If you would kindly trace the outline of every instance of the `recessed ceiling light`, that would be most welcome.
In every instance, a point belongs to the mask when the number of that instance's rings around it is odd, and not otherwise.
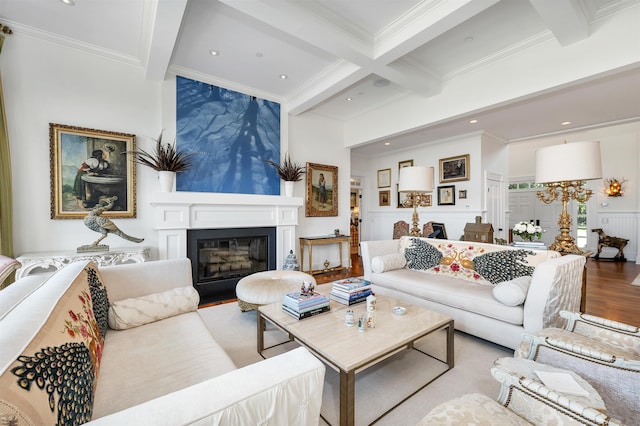
[[[388,142],[385,142],[384,145],[386,146],[388,146],[392,143]]]
[[[467,43],[473,42],[474,41],[474,37],[472,36],[468,36],[464,38],[464,42]]]
[[[571,121],[564,121],[566,122],[562,122],[561,125],[563,126],[571,124]]]
[[[263,57],[263,53],[259,52],[257,52],[256,55],[256,57],[261,58]]]
[[[347,97],[346,100],[347,101],[352,101],[352,98],[351,97]]]
[[[210,55],[215,56],[217,56],[221,53],[219,51],[215,50],[213,50],[213,49],[209,51]]]
[[[478,120],[477,119],[473,119],[469,121],[470,124],[474,124],[478,123]]]
[[[284,74],[280,74],[279,77],[280,79],[284,79],[283,80],[288,78],[288,76]]]
[[[64,4],[70,6],[74,6],[75,4],[74,0],[59,0]]]

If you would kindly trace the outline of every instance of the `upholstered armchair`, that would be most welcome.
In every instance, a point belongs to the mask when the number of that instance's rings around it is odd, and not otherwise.
[[[637,424],[640,414],[640,331],[638,327],[590,315],[571,312],[561,311],[560,315],[569,321],[564,329],[547,328],[535,334],[524,333],[522,342],[515,352],[515,357],[535,360],[542,363],[572,370],[588,381],[600,394],[607,408],[607,413],[629,424]]]
[[[585,405],[581,400],[557,392],[531,378],[527,378],[509,368],[513,363],[501,364],[499,359],[491,371],[492,375],[501,385],[500,394],[496,400],[482,394],[466,394],[443,403],[434,408],[417,424],[421,426],[448,425],[550,425],[606,425],[613,426],[624,424],[597,409]]]
[[[408,223],[404,221],[399,221],[395,223],[394,222],[393,231],[393,239],[399,239],[403,236],[405,236],[409,235],[409,230],[410,228]]]

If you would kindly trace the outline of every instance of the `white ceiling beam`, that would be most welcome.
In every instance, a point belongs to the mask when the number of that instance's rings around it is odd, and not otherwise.
[[[586,11],[579,0],[558,1],[540,0],[530,0],[530,2],[540,16],[558,41],[561,46],[566,46],[581,40],[586,39],[589,35],[589,23]]]
[[[156,0],[153,11],[151,35],[148,48],[146,65],[145,70],[145,77],[149,80],[161,80],[165,77],[177,40],[181,24],[186,10],[187,0],[178,0],[166,1]]]

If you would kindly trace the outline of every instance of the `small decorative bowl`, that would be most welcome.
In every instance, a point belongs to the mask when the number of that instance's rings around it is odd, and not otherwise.
[[[397,306],[392,309],[393,314],[398,315],[404,315],[406,312],[406,308],[401,306]]]

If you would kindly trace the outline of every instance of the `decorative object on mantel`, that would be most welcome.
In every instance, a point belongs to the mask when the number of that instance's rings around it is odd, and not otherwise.
[[[579,142],[566,144],[566,140],[564,144],[546,147],[536,151],[536,183],[546,183],[545,189],[536,193],[541,202],[548,204],[559,198],[562,203],[562,210],[558,222],[560,232],[555,238],[549,249],[565,254],[585,254],[575,245],[574,238],[570,235],[571,227],[571,217],[567,211],[567,205],[571,198],[579,202],[585,202],[589,200],[593,192],[584,188],[584,181],[602,178],[602,169],[600,147],[600,142]]]
[[[288,153],[286,153],[283,160],[280,164],[278,164],[270,160],[263,160],[268,164],[274,168],[280,178],[284,181],[285,189],[285,196],[289,197],[293,197],[293,190],[294,182],[302,180],[302,176],[306,171],[305,167],[298,163],[292,161]]]
[[[175,144],[167,143],[163,145],[162,140],[163,133],[162,131],[156,141],[155,139],[156,144],[153,151],[149,152],[139,148],[136,150],[122,152],[125,154],[133,154],[132,158],[134,162],[148,167],[157,171],[160,183],[160,188],[162,192],[172,192],[176,173],[188,170],[191,166],[190,157],[200,153],[196,152],[187,153],[176,148]]]
[[[434,167],[416,166],[409,166],[407,167],[402,167],[399,172],[399,180],[398,189],[399,193],[407,193],[407,197],[402,203],[408,207],[412,206],[414,210],[412,218],[412,227],[410,231],[410,235],[415,236],[421,236],[419,228],[419,217],[417,211],[417,207],[430,205],[430,194],[425,193],[433,191]]]
[[[619,197],[623,195],[625,188],[626,179],[618,180],[614,178],[608,178],[604,179],[605,189],[605,193],[610,197]]]
[[[117,198],[116,196],[104,199],[90,211],[84,219],[84,224],[90,229],[103,235],[90,245],[84,245],[77,248],[78,253],[98,251],[109,251],[109,246],[98,244],[111,233],[117,235],[124,239],[137,243],[141,243],[144,239],[130,236],[122,231],[109,219],[101,216],[103,212],[112,208]]]
[[[595,228],[590,231],[598,233],[599,237],[598,245],[597,250],[597,254],[592,257],[595,259],[621,261],[625,262],[626,260],[623,250],[627,244],[629,240],[618,237],[609,236],[600,228]],[[605,259],[599,257],[603,247],[608,247],[617,248],[618,250],[617,254],[612,258]]]

